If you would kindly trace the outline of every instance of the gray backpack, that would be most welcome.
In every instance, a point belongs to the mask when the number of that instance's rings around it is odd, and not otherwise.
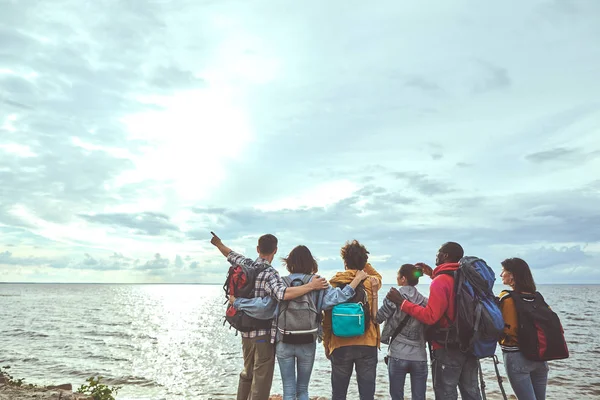
[[[314,303],[312,291],[293,300],[285,301],[280,302],[277,320],[277,327],[279,334],[281,334],[283,343],[298,344],[305,344],[314,342],[317,337],[321,320],[321,314]],[[293,280],[289,277],[282,278],[287,287],[300,286],[308,283],[314,275],[305,275],[302,279],[297,278]]]

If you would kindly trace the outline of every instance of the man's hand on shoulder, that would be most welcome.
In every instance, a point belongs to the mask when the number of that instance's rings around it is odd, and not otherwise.
[[[311,289],[312,290],[320,290],[327,289],[329,286],[328,281],[324,278],[317,275],[307,284]]]
[[[386,300],[387,299],[392,302],[398,306],[398,308],[401,308],[402,304],[405,300],[403,296],[401,294],[396,288],[392,287],[386,296]]]
[[[378,292],[378,291],[380,288],[380,282],[378,278],[374,277],[369,277],[370,283],[371,281],[371,286],[374,293]]]

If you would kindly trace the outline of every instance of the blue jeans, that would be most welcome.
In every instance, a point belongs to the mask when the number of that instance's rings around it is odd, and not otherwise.
[[[462,400],[481,400],[481,394],[478,382],[478,360],[474,357],[466,354],[457,349],[448,349],[442,348],[433,351],[432,366],[432,375],[434,391],[436,400],[457,400],[458,396],[457,385],[460,390]]]
[[[281,374],[283,389],[283,400],[309,400],[308,389],[309,382],[315,359],[316,342],[305,344],[291,344],[278,342],[276,346],[276,354]]]
[[[331,354],[331,360],[332,370],[331,374],[332,390],[332,400],[345,400],[351,376],[355,367],[356,371],[359,395],[360,400],[374,400],[378,351],[376,346],[353,345],[337,348]]]
[[[515,394],[519,400],[545,400],[548,372],[548,366],[546,362],[542,361],[534,361],[526,359],[521,352],[504,352],[503,357],[508,378]]]
[[[404,400],[404,389],[406,373],[410,373],[412,400],[425,400],[426,396],[427,378],[428,374],[427,361],[412,361],[393,358],[389,356],[388,363],[388,368],[390,387],[390,395],[392,400]]]

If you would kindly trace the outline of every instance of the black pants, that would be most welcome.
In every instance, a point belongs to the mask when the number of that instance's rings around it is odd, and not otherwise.
[[[478,381],[478,364],[477,360],[474,356],[466,354],[457,349],[449,349],[441,348],[433,351],[432,368],[432,375],[435,397],[436,400],[456,400],[458,396],[457,386],[460,391],[462,400],[481,400],[481,394]]]
[[[360,400],[373,400],[375,392],[376,374],[378,355],[378,348],[373,346],[354,345],[352,346],[346,346],[335,349],[331,354],[331,359],[332,371],[331,375],[332,389],[332,400],[345,400],[347,396],[347,391],[354,367],[356,370],[357,380]]]

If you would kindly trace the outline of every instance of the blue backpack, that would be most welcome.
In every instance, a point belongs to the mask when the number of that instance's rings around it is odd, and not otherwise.
[[[444,272],[454,277],[455,301],[455,320],[451,324],[449,328],[437,330],[434,339],[450,348],[458,348],[462,351],[471,354],[479,359],[494,356],[497,344],[503,332],[504,326],[504,321],[501,311],[498,306],[498,301],[493,292],[493,287],[495,280],[495,275],[492,269],[482,259],[475,257],[464,257],[459,261],[460,267],[454,272]]]
[[[370,322],[370,308],[368,298],[368,294],[362,281],[355,290],[355,295],[345,303],[339,304],[332,308],[332,332],[335,336],[342,337],[354,337],[363,335]],[[342,284],[340,287],[346,286]]]

